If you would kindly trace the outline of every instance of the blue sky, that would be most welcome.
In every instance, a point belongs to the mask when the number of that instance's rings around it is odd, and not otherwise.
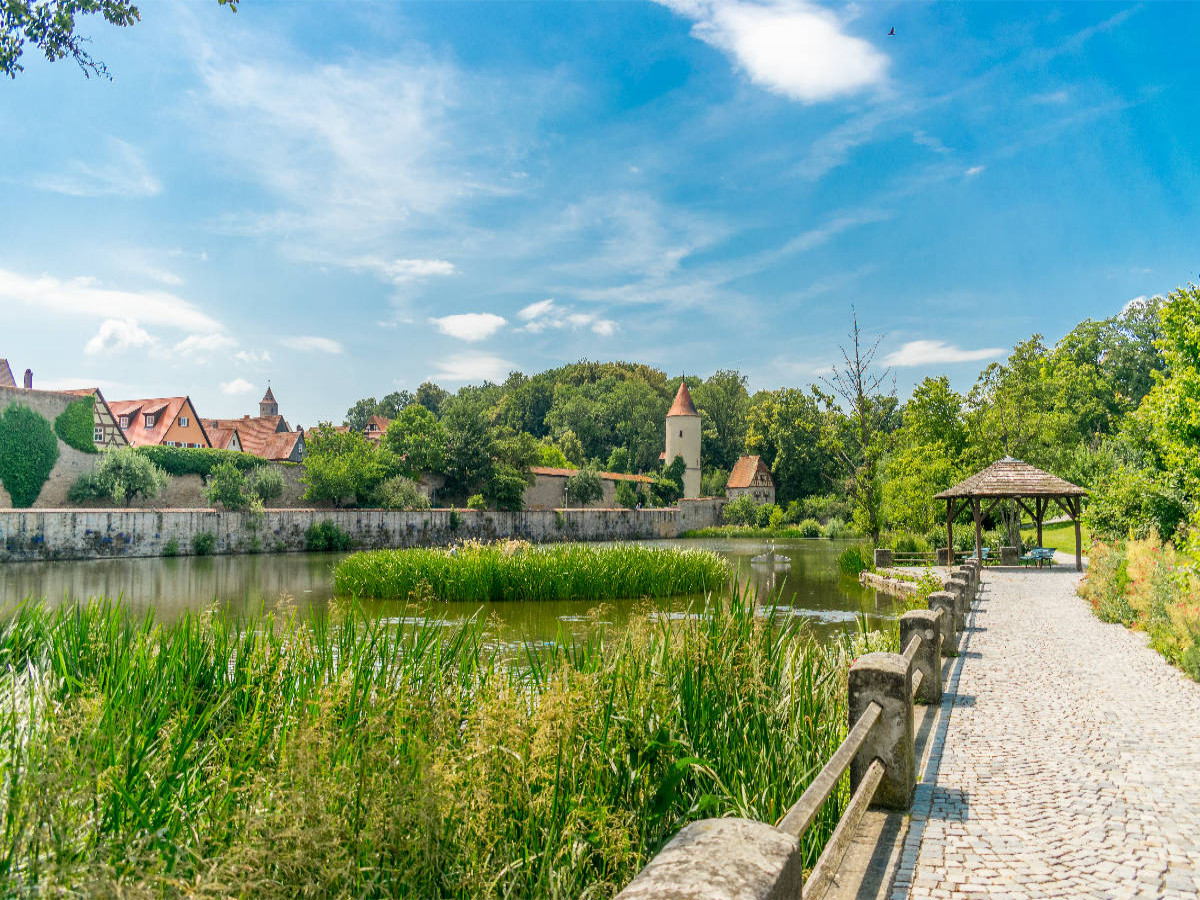
[[[895,370],[901,395],[926,374],[946,372],[964,390],[985,363],[1036,330],[1054,341],[1084,317],[1108,317],[1133,298],[1167,291],[1197,277],[1200,67],[1186,41],[1200,27],[1200,4],[882,3],[834,7],[804,2],[281,3],[244,0],[236,16],[212,3],[142,3],[142,23],[122,31],[87,20],[82,26],[115,80],[87,80],[69,63],[48,64],[27,51],[24,74],[0,88],[0,352],[45,387],[100,384],[111,399],[189,393],[205,417],[252,412],[268,378],[293,424],[339,419],[354,399],[436,380],[448,388],[585,358],[645,361],[671,373],[742,369],[755,389],[808,384],[836,358],[853,306]]]

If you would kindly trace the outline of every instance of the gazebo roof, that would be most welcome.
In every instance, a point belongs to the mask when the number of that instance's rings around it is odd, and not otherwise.
[[[1083,496],[1087,494],[1087,490],[1016,459],[1006,456],[972,476],[936,495],[935,499],[949,499],[965,497],[1054,497]]]

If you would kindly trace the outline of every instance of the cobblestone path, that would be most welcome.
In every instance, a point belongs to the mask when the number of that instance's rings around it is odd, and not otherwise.
[[[1145,636],[1099,621],[1073,592],[1079,576],[1071,570],[988,571],[967,630],[963,654],[952,666],[938,728],[932,737],[892,898],[1195,898],[1200,896],[1200,685],[1187,679],[1145,645]]]

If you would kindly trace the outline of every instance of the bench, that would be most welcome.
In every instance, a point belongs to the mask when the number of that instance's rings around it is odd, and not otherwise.
[[[1043,564],[1049,567],[1053,567],[1055,550],[1054,548],[1031,548],[1026,554],[1021,556],[1018,560],[1025,566],[1035,563],[1041,568]]]

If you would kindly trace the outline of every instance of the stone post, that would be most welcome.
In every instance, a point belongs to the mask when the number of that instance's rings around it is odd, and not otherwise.
[[[1013,566],[1017,565],[1019,556],[1017,547],[1012,546],[1002,546],[1000,549],[1000,563],[1004,566]]]
[[[930,610],[936,613],[940,610],[941,614],[940,626],[942,634],[941,645],[941,653],[944,657],[957,655],[957,629],[956,600],[952,593],[944,591],[930,593],[927,599]]]
[[[877,569],[891,567],[893,564],[893,551],[889,548],[875,548],[874,553],[874,564]]]
[[[903,614],[899,621],[900,647],[906,650],[914,635],[920,635],[921,643],[912,660],[912,671],[922,673],[922,679],[913,700],[927,704],[935,704],[940,702],[942,695],[941,645],[943,633],[937,613],[932,610],[913,610]]]
[[[972,593],[967,576],[956,574],[951,577],[947,587],[950,591],[956,594],[957,605],[956,612],[959,622],[957,627],[961,631],[965,626],[965,621],[972,602]]]
[[[970,590],[973,595],[977,587],[976,573],[973,567],[964,565],[960,565],[952,570],[952,574],[961,574],[967,577]]]
[[[871,805],[875,807],[906,811],[910,807],[915,787],[915,766],[912,699],[910,693],[910,665],[901,654],[870,653],[856,659],[849,672],[849,725],[853,726],[872,702],[878,703],[883,711],[850,766],[850,788],[855,790],[874,759],[879,758],[884,766],[884,773]]]

